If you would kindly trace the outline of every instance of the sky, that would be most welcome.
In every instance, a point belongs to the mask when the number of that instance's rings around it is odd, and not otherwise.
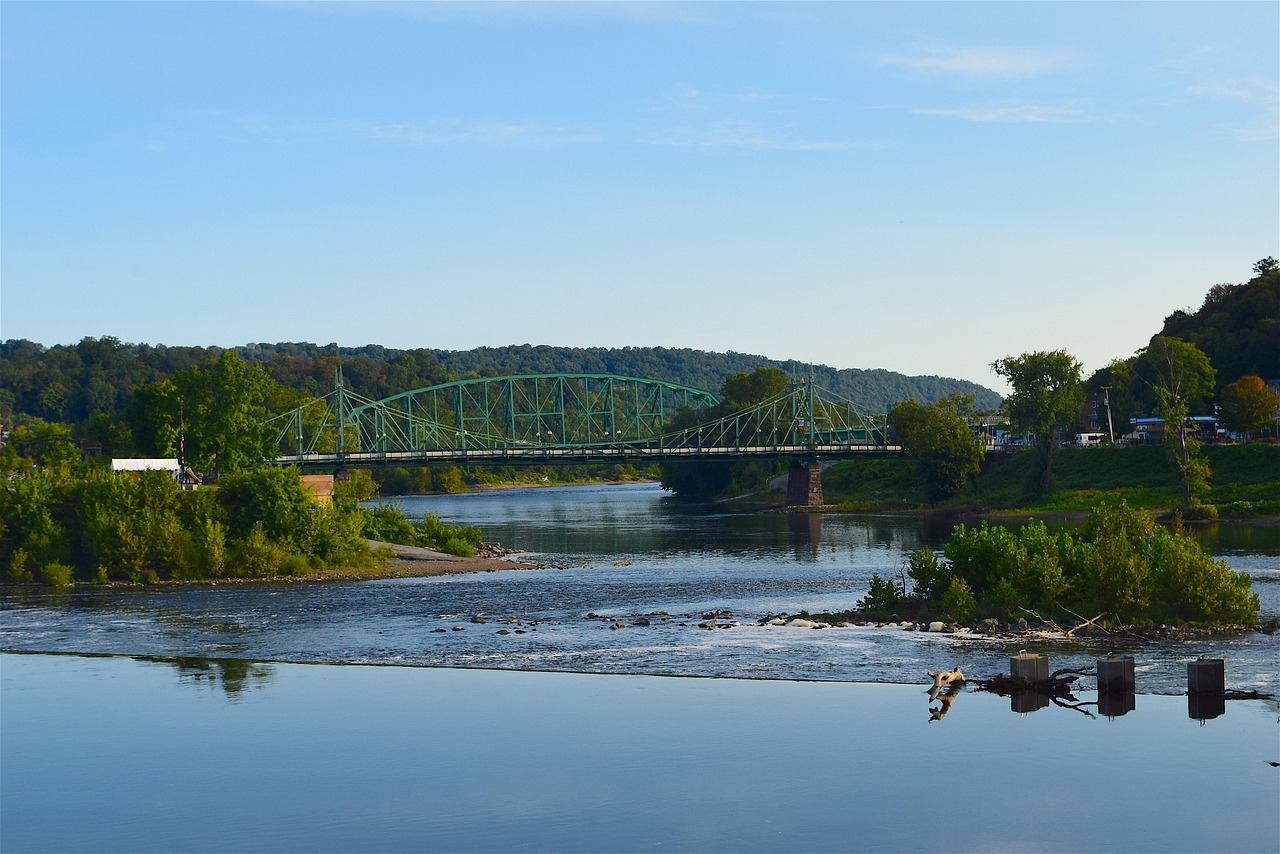
[[[283,341],[455,349],[512,344],[685,347],[966,379],[1005,391],[990,362],[1029,351],[1067,349],[1090,372],[1145,345],[1171,311],[1198,307],[1212,284],[1247,282],[1257,259],[1280,255],[1280,3],[1008,3],[64,3],[0,2],[0,338],[69,345],[88,335],[149,344],[221,346]]]

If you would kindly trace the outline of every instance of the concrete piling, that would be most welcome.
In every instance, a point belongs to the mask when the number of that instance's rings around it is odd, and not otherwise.
[[[1136,708],[1135,688],[1136,688],[1134,660],[1132,656],[1117,655],[1098,659],[1096,665],[1099,699],[1099,712],[1109,718],[1119,717]]]
[[[1031,682],[1037,682],[1047,680],[1049,675],[1048,655],[1023,652],[1010,658],[1010,677],[1017,679],[1021,678]]]
[[[1225,663],[1223,659],[1201,658],[1188,663],[1188,717],[1202,722],[1216,718],[1225,713]]]
[[[1098,689],[1100,694],[1111,693],[1133,693],[1136,689],[1134,660],[1132,656],[1117,655],[1098,659],[1096,663]]]
[[[1225,666],[1223,659],[1201,658],[1188,664],[1188,694],[1207,693],[1215,693],[1220,694],[1225,691]]]

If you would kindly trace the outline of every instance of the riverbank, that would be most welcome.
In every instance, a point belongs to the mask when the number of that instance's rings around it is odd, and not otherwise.
[[[459,574],[545,568],[542,564],[524,562],[514,557],[519,552],[490,543],[483,543],[479,554],[473,557],[456,556],[432,549],[369,540],[376,554],[381,550],[383,559],[377,563],[361,567],[341,567],[320,569],[297,574],[256,577],[225,577],[187,580],[158,580],[145,583],[115,580],[107,582],[76,582],[62,587],[66,589],[101,589],[280,584],[434,577]],[[50,586],[42,584],[13,582],[0,577],[0,593],[33,590],[48,591]]]
[[[823,491],[830,510],[874,513],[925,512],[992,518],[1075,519],[1106,500],[1123,499],[1132,507],[1167,513],[1182,502],[1178,478],[1165,449],[1156,445],[1112,448],[1063,448],[1054,453],[1054,491],[1040,498],[1029,498],[1027,487],[1034,473],[1034,455],[1029,452],[989,455],[975,483],[961,494],[942,501],[930,501],[917,462],[909,457],[886,459],[857,459],[838,462],[823,472]],[[1207,446],[1203,451],[1212,471],[1205,502],[1217,508],[1218,522],[1280,528],[1280,445]]]
[[[491,572],[500,570],[544,568],[539,564],[527,563],[511,557],[519,552],[490,543],[483,543],[475,557],[456,556],[428,548],[376,541],[371,540],[369,545],[377,551],[389,551],[392,555],[383,566],[372,570],[357,570],[355,575],[345,575],[339,570],[323,573],[325,580],[348,580],[352,578],[430,577],[477,572]]]

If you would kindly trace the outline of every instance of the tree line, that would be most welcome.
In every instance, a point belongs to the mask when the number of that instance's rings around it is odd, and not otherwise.
[[[1007,380],[1012,390],[1000,408],[1013,428],[1034,437],[1036,465],[1026,487],[1026,498],[1036,500],[1052,492],[1054,451],[1064,437],[1084,427],[1086,395],[1105,396],[1120,434],[1128,433],[1130,416],[1153,414],[1163,421],[1169,458],[1180,479],[1182,496],[1180,514],[1212,516],[1215,509],[1203,501],[1210,474],[1209,463],[1200,453],[1199,432],[1189,426],[1189,417],[1216,411],[1225,428],[1245,434],[1275,425],[1279,399],[1266,380],[1280,379],[1280,265],[1270,257],[1254,264],[1254,278],[1244,285],[1214,285],[1198,312],[1175,311],[1146,346],[1128,358],[1114,360],[1085,380],[1080,362],[1065,350],[1032,352],[993,360],[992,371]],[[932,499],[955,496],[973,482],[984,461],[982,442],[966,425],[974,421],[972,401],[963,395],[952,395],[927,404],[909,399],[889,414],[889,425],[918,462]]]

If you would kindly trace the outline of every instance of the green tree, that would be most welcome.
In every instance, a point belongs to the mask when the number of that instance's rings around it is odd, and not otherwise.
[[[1052,490],[1052,458],[1058,431],[1075,422],[1083,403],[1084,397],[1080,363],[1063,349],[1049,352],[1034,352],[1015,357],[1005,357],[992,363],[992,369],[1009,382],[1013,390],[1003,405],[1012,423],[1018,428],[1034,434],[1038,458],[1038,475],[1035,493],[1042,496]]]
[[[180,372],[170,380],[162,380],[140,388],[135,395],[128,420],[139,449],[163,456],[180,455],[197,470],[221,474],[243,470],[276,453],[272,445],[274,431],[266,423],[265,401],[281,397],[279,390],[263,365],[250,365],[232,351],[223,351],[219,356]]]
[[[1198,456],[1199,444],[1195,431],[1186,429],[1192,406],[1213,390],[1216,374],[1206,355],[1194,345],[1176,338],[1156,335],[1149,345],[1135,356],[1136,368],[1153,393],[1156,413],[1164,420],[1166,440],[1182,483],[1182,510],[1185,515],[1192,510],[1197,493],[1207,488],[1210,470],[1208,461]]]
[[[1245,376],[1223,387],[1219,395],[1220,411],[1224,426],[1230,430],[1244,433],[1247,441],[1249,432],[1261,429],[1277,419],[1277,409],[1280,405],[1280,397],[1259,376]]]
[[[721,402],[709,410],[680,410],[671,428],[689,427],[720,418],[736,410],[752,406],[787,389],[790,381],[785,371],[758,365],[751,373],[737,372],[724,381],[720,390]],[[705,460],[691,461],[675,460],[661,463],[661,483],[679,496],[687,498],[710,498],[722,493],[735,483],[742,488],[744,475],[751,464],[718,460]]]
[[[902,445],[915,457],[931,497],[936,500],[954,495],[966,486],[978,473],[985,454],[982,440],[969,426],[973,416],[973,396],[958,393],[943,398],[932,404],[921,404],[912,399],[897,404],[888,416],[888,420]]]
[[[784,391],[790,386],[789,376],[781,369],[758,366],[750,373],[738,372],[726,379],[721,388],[720,395],[726,412],[753,405]]]

